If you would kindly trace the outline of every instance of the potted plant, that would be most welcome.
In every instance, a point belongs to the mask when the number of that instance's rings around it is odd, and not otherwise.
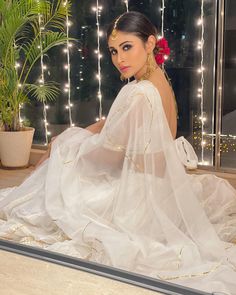
[[[65,23],[67,14],[71,4],[67,1],[55,0],[56,1],[39,0],[0,0],[0,129],[0,157],[3,166],[10,167],[22,167],[28,164],[34,129],[25,127],[20,120],[20,109],[23,104],[29,103],[30,97],[34,97],[42,102],[55,99],[59,92],[59,89],[54,82],[42,82],[42,80],[32,83],[31,73],[44,54],[50,49],[54,47],[69,42],[65,32]]]

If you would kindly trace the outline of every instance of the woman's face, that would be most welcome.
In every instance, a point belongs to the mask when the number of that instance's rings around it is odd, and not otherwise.
[[[127,79],[133,76],[138,80],[146,71],[146,63],[148,54],[150,50],[146,43],[144,44],[142,40],[136,36],[130,33],[126,33],[121,31],[117,31],[117,34],[115,40],[112,40],[111,35],[108,40],[108,44],[109,50],[111,54],[112,61],[115,66],[123,76]]]

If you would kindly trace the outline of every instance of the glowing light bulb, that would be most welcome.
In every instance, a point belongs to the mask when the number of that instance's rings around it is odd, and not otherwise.
[[[199,119],[203,122],[205,122],[207,120],[206,117],[201,117],[200,115]]]
[[[199,26],[203,24],[203,22],[201,18],[200,17],[197,21],[197,25]]]
[[[200,67],[197,71],[199,72],[197,73],[201,73],[206,69],[204,67]]]

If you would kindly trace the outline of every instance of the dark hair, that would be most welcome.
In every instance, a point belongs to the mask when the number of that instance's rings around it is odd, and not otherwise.
[[[144,14],[134,11],[130,12],[128,12],[123,14],[119,19],[116,25],[116,29],[123,32],[131,33],[135,35],[140,38],[143,42],[146,42],[149,36],[152,35],[156,36],[157,34],[157,30],[156,28],[151,22]],[[107,30],[107,41],[111,34],[114,27],[115,21],[116,23],[117,17],[109,26]]]

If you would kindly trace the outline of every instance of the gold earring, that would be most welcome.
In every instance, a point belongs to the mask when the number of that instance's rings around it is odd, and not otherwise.
[[[149,55],[148,53],[147,66],[149,70],[150,74],[157,68],[157,66],[153,53],[150,53]]]
[[[155,70],[157,67],[157,66],[156,62],[152,53],[149,53],[147,57],[146,65],[147,67],[146,72],[144,74],[139,80],[148,80],[150,76]]]

